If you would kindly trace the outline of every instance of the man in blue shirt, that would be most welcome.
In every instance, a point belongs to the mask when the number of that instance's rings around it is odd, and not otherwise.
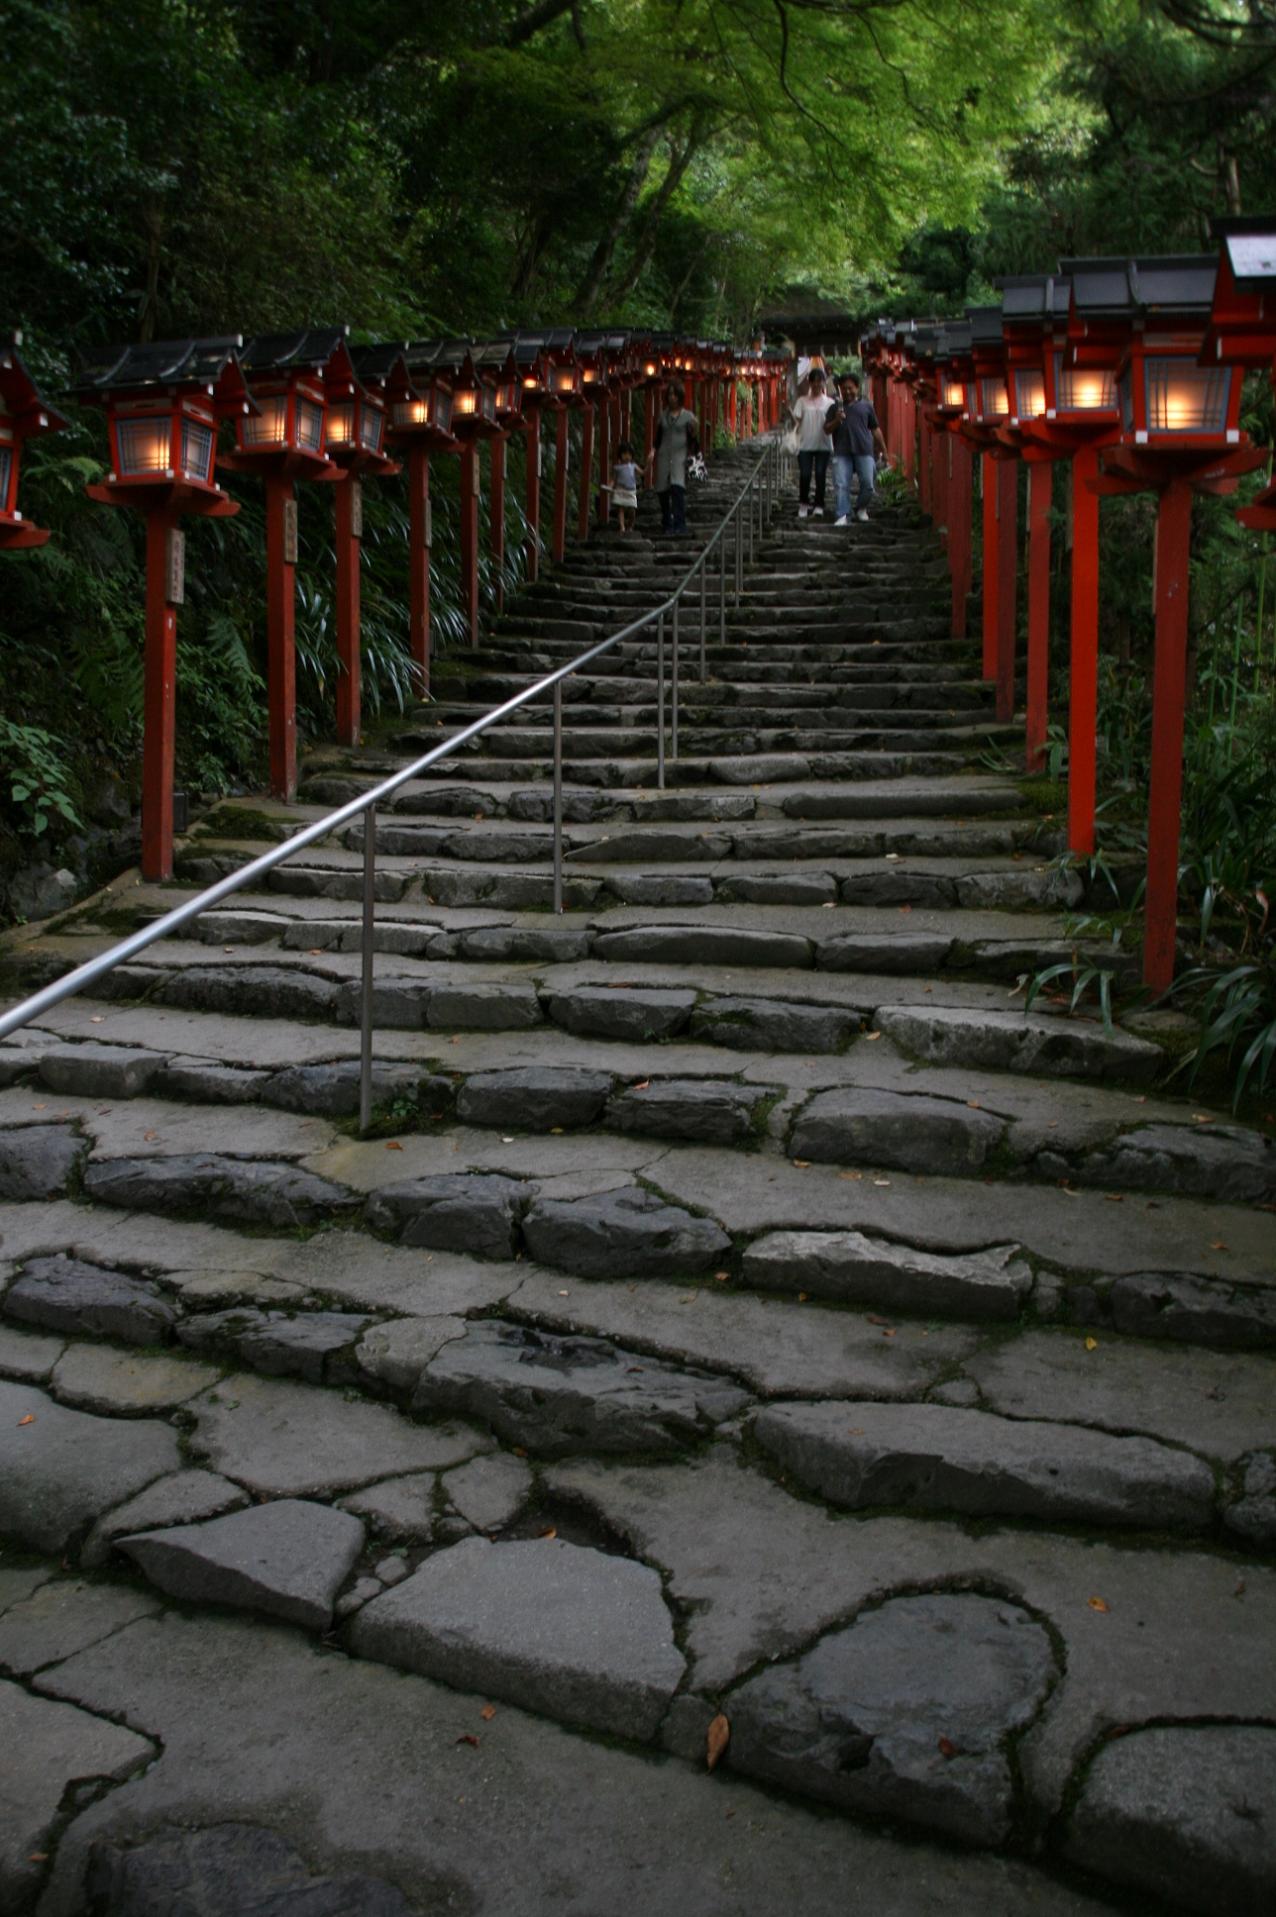
[[[865,522],[869,519],[868,505],[875,495],[875,476],[877,459],[888,462],[887,450],[882,432],[871,403],[860,397],[860,379],[852,373],[840,379],[841,403],[829,411],[824,430],[831,435],[836,497],[836,526],[848,525],[851,508],[851,479],[858,477],[857,519]]]

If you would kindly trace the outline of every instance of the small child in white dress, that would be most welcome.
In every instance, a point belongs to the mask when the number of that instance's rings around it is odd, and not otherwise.
[[[636,513],[639,478],[632,444],[622,440],[617,449],[617,458],[614,466],[611,486],[612,504],[616,511],[619,530],[623,535],[632,530]]]

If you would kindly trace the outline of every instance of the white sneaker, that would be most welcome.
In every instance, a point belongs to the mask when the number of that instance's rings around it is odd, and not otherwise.
[[[800,504],[798,510],[798,519],[803,520],[809,516],[809,507],[804,504]]]
[[[822,506],[817,505],[812,510],[812,517],[822,518],[824,515],[824,510]]]
[[[848,523],[848,515],[844,514],[833,521],[835,527],[845,527]]]
[[[866,523],[869,521],[869,515],[867,511],[862,509],[857,512],[856,516],[857,520]]]

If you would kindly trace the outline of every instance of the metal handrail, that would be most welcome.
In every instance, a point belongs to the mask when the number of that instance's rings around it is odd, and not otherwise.
[[[290,835],[288,839],[0,1015],[0,1040],[97,981],[122,964],[352,820],[364,816],[360,1022],[360,1130],[367,1131],[371,1116],[376,844],[377,806],[423,772],[552,688],[554,697],[553,736],[554,911],[562,912],[562,683],[614,647],[657,626],[658,788],[665,788],[666,674],[665,619],[670,615],[672,632],[672,756],[678,755],[680,603],[694,580],[700,576],[699,679],[706,675],[706,617],[708,560],[715,547],[719,550],[719,643],[725,639],[727,532],[732,529],[733,594],[742,593],[746,542],[752,559],[756,541],[775,512],[779,489],[780,440],[772,437],[728,511],[673,593],[657,606],[459,731],[371,789]],[[747,530],[741,511],[748,500]]]

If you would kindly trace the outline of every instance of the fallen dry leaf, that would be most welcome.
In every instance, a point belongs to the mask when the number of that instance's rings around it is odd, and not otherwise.
[[[19,1427],[26,1426],[32,1424],[36,1421],[36,1414],[27,1413],[17,1421]]]
[[[1092,1596],[1087,1600],[1089,1608],[1099,1613],[1107,1613],[1109,1610],[1109,1605],[1103,1598],[1096,1596]]]
[[[321,956],[323,948],[309,948],[307,955],[314,956]]]
[[[959,1747],[946,1736],[940,1736],[937,1741],[937,1747],[943,1757],[950,1759],[959,1754]]]
[[[1092,1351],[1098,1348],[1098,1340],[1093,1337],[1087,1337],[1084,1342],[1086,1351]]]
[[[158,1139],[159,1133],[155,1130],[148,1130],[143,1133],[143,1138],[145,1142],[153,1142]]]
[[[878,1177],[874,1177],[873,1182],[876,1187],[883,1188],[889,1187],[891,1183],[889,1179]]]
[[[836,1174],[839,1178],[849,1182],[858,1182],[862,1181],[863,1176],[862,1172],[856,1171],[846,1171]]]
[[[1198,1113],[1191,1114],[1195,1122],[1202,1124],[1210,1124],[1214,1122],[1213,1116],[1208,1114]]]
[[[706,1740],[706,1764],[709,1771],[714,1770],[725,1752],[730,1739],[730,1724],[728,1719],[723,1713],[718,1713],[711,1722],[708,1728]]]
[[[496,1714],[496,1708],[493,1704],[489,1703],[482,1707],[480,1714],[481,1718],[485,1721],[491,1721]]]
[[[1211,1242],[1210,1248],[1217,1251],[1227,1252],[1231,1249],[1225,1241],[1220,1240]]]
[[[551,1526],[542,1530],[538,1535],[543,1539],[547,1539],[551,1540],[557,1537],[557,1530],[555,1526]]]
[[[809,1298],[809,1294],[804,1291],[797,1294],[797,1302],[807,1302]]]
[[[404,1149],[402,1144],[398,1140],[387,1141],[384,1148],[388,1151],[396,1151],[400,1152]]]
[[[464,1733],[457,1737],[455,1741],[457,1745],[466,1745],[475,1748],[479,1748],[480,1744],[480,1740],[477,1735],[470,1733]]]
[[[716,1282],[723,1283],[728,1282],[730,1278],[730,1271],[722,1270],[714,1273],[714,1278]]]
[[[967,1100],[967,1108],[977,1110],[982,1109],[980,1101],[972,1100]]]
[[[881,1031],[871,1031],[865,1035],[867,1042],[873,1042],[881,1038]]]
[[[637,1081],[631,1086],[631,1090],[636,1091],[642,1091],[650,1088],[650,1079],[644,1079]]]
[[[794,1158],[791,1162],[794,1168],[803,1169],[810,1168],[811,1161],[808,1161]]]
[[[891,1322],[881,1315],[870,1313],[867,1316],[867,1321],[872,1324],[879,1326],[885,1326]]]

